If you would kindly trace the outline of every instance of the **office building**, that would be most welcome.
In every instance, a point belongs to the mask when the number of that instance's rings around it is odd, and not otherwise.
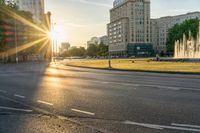
[[[107,26],[107,29],[109,41],[109,51],[112,55],[121,56],[150,56],[152,53],[152,48],[150,36],[150,0],[115,0],[113,4],[113,8],[110,11],[110,22]]]
[[[28,11],[32,13],[33,15],[33,19],[37,22],[43,22],[44,20],[44,0],[15,0],[16,3],[20,10]]]
[[[189,13],[175,16],[171,16],[163,17],[156,19],[151,19],[151,41],[153,45],[155,52],[158,53],[164,52],[164,54],[167,50],[167,41],[168,33],[169,29],[173,27],[176,24],[180,24],[187,20],[198,18],[200,19],[200,12],[193,12]]]

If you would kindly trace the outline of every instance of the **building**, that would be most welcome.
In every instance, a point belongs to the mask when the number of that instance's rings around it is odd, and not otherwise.
[[[110,11],[110,22],[107,26],[107,32],[109,40],[109,51],[111,55],[122,56],[148,56],[152,55],[153,48],[152,47],[150,36],[150,25],[151,27],[150,20],[150,0],[115,0],[113,3],[113,7]]]
[[[108,46],[109,40],[108,41],[108,36],[101,36],[103,37],[99,37],[100,43],[100,44],[104,44],[104,45]]]
[[[193,38],[190,30],[189,35],[188,39],[184,33],[182,40],[177,40],[175,43],[175,48],[174,57],[177,58],[196,58],[200,59],[200,21],[199,24],[199,28],[198,33],[196,39],[194,37]]]
[[[20,10],[27,11],[31,12],[33,15],[33,19],[37,22],[43,22],[44,16],[44,0],[15,0],[16,3]]]
[[[16,20],[10,16],[5,14],[4,15],[5,18],[0,20],[0,42],[1,46],[0,48],[0,52],[2,52],[0,55],[0,61],[3,59],[4,62],[26,61],[27,61],[27,57],[31,54],[35,53],[35,50],[38,44],[36,44],[33,46],[28,47],[25,49],[23,49],[23,47],[31,42],[33,42],[38,39],[42,37],[37,36],[41,34],[43,34],[42,33],[29,25],[25,24],[20,21]],[[16,54],[16,47],[18,47],[17,52]],[[0,12],[0,13],[4,14],[1,11]]]
[[[189,13],[175,16],[169,16],[156,19],[151,19],[151,41],[153,45],[154,49],[157,53],[166,52],[167,50],[166,45],[167,41],[167,37],[169,29],[173,27],[175,24],[179,24],[184,22],[186,20],[198,18],[200,18],[200,12],[193,12]]]
[[[170,16],[153,19],[150,19],[150,0],[115,0],[113,3],[113,7],[110,11],[110,22],[107,26],[107,31],[109,43],[109,50],[112,55],[122,56],[125,55],[131,56],[135,56],[152,55],[152,46],[155,53],[167,53],[167,48],[166,46],[168,34],[169,29],[173,27],[175,24],[179,24],[187,20],[191,19],[200,18],[200,12],[193,12],[185,14],[174,16]]]

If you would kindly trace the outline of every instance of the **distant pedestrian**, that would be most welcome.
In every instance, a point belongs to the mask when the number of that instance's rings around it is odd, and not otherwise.
[[[156,56],[156,61],[160,61],[160,57],[157,53]]]

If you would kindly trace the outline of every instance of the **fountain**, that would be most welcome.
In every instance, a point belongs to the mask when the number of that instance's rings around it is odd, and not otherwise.
[[[192,36],[191,31],[189,31],[189,38],[187,39],[185,34],[183,35],[183,39],[181,40],[177,40],[175,43],[175,48],[174,57],[178,59],[200,59],[200,21],[199,24],[199,31],[197,35],[197,39],[194,39]]]

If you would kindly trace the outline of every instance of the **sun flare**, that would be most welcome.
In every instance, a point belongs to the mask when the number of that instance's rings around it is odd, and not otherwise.
[[[52,32],[48,32],[48,38],[53,39],[57,38],[56,37],[55,32],[51,31]]]
[[[60,27],[56,27],[58,28],[52,31],[48,32],[48,38],[52,40],[57,40],[59,42],[63,42],[65,40],[65,36],[63,35],[65,34],[61,28]]]

